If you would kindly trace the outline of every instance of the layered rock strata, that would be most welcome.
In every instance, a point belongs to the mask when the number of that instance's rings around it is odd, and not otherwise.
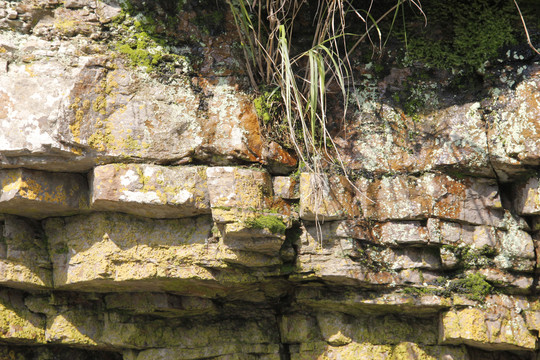
[[[225,19],[217,34],[197,24],[197,16],[208,14],[187,3],[178,22],[179,45],[160,49],[160,73],[145,61],[157,51],[144,53],[138,65],[124,45],[143,36],[140,23],[145,15],[114,1],[0,1],[0,359],[195,359],[425,359],[456,360],[539,359],[540,303],[538,292],[540,234],[540,146],[540,63],[534,60],[491,70],[501,78],[513,73],[517,82],[489,92],[483,99],[449,106],[414,119],[378,98],[365,98],[364,106],[352,116],[348,131],[336,135],[336,146],[354,176],[291,174],[298,164],[293,154],[263,136],[250,93],[245,89],[246,75],[228,38],[235,32],[231,16],[221,4]],[[398,86],[386,77],[378,88]],[[198,53],[200,62],[190,62],[187,53]]]

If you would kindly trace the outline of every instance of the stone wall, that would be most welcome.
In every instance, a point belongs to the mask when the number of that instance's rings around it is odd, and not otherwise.
[[[177,44],[168,48],[146,39],[146,46],[157,48],[142,54],[142,64],[133,63],[134,55],[122,47],[131,37],[142,39],[141,14],[125,13],[115,1],[24,0],[12,2],[0,1],[0,334],[0,359],[116,359],[131,360],[156,359],[426,359],[457,360],[540,359],[537,343],[540,326],[539,272],[537,250],[540,246],[540,69],[538,58],[521,59],[514,53],[489,70],[493,82],[480,99],[456,102],[417,117],[408,116],[379,97],[359,92],[363,109],[350,114],[347,131],[336,134],[336,143],[354,177],[292,174],[298,165],[294,154],[263,136],[246,82],[246,75],[230,39],[236,35],[226,5],[217,6],[226,15],[218,30],[196,22],[208,14],[188,1],[177,22]],[[399,89],[401,69],[395,69],[375,86],[378,90]]]

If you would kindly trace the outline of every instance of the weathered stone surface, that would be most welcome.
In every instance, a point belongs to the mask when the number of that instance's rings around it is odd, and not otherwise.
[[[517,212],[522,215],[536,215],[540,214],[540,188],[539,179],[535,177],[530,177],[527,181],[516,184],[513,189],[514,201],[514,207]]]
[[[58,120],[61,116],[64,98],[73,86],[73,79],[80,75],[82,67],[62,65],[64,61],[69,63],[71,59],[75,59],[75,47],[68,43],[55,43],[46,41],[33,36],[24,36],[15,34],[9,31],[1,31],[0,36],[0,48],[4,49],[3,56],[8,57],[9,65],[5,71],[0,71],[0,154],[1,152],[0,166],[5,167],[27,166],[64,171],[88,168],[89,162],[82,158],[80,150],[63,143],[58,135]],[[19,57],[27,56],[34,61],[26,63],[12,61]],[[75,62],[83,65],[88,61],[88,57],[82,56]],[[60,59],[51,58],[53,54],[59,55]]]
[[[224,236],[223,241],[227,248],[265,253],[269,255],[276,254],[278,253],[285,239],[285,228],[286,226],[278,216],[271,217],[267,215],[266,219],[275,219],[276,222],[281,222],[281,231],[272,232],[270,229],[262,227],[262,224],[254,226],[249,224],[241,223],[229,223],[224,225]]]
[[[248,360],[280,360],[279,347],[277,344],[260,344],[256,345],[246,344],[223,344],[208,346],[204,348],[193,349],[185,348],[174,348],[152,349],[140,352],[137,356],[132,358],[133,360],[156,359],[187,359],[185,360],[209,358],[219,360],[239,359]]]
[[[208,190],[213,219],[218,223],[244,222],[247,218],[261,215],[262,213],[269,212],[274,203],[272,193],[272,181],[270,175],[264,171],[232,167],[209,167],[207,170],[207,176]]]
[[[346,178],[342,176],[328,177],[323,174],[316,174],[302,173],[300,176],[300,216],[303,220],[316,221],[324,221],[337,220],[355,217],[361,214],[361,209],[354,199],[354,192],[353,188]]]
[[[532,271],[536,265],[536,257],[534,244],[530,234],[513,226],[507,231],[499,231],[500,245],[501,243],[500,254],[495,258],[495,262],[501,269],[511,269],[519,271]]]
[[[271,203],[269,198],[272,194],[272,182],[269,174],[264,171],[231,167],[211,167],[207,169],[207,174],[210,203],[212,208],[253,208],[257,210],[267,208]]]
[[[298,164],[298,161],[296,157],[277,143],[272,141],[263,147],[262,154],[264,163],[268,166],[269,170],[274,174],[287,174],[293,172],[296,168]]]
[[[368,343],[352,343],[342,346],[329,346],[321,342],[320,343],[304,344],[291,347],[291,359],[295,360],[324,359],[334,360],[343,359],[395,360],[399,360],[403,359],[410,360],[416,359],[429,360],[471,360],[465,347],[443,346],[426,346],[408,342],[404,342],[397,345],[380,345]]]
[[[331,338],[340,333],[344,339],[349,337],[349,341],[360,343],[364,342],[374,344],[397,344],[404,341],[409,341],[420,344],[429,345],[437,344],[437,339],[436,330],[437,326],[436,322],[430,319],[418,319],[402,318],[392,315],[377,317],[354,317],[344,314],[327,312],[327,313],[317,313],[317,322],[324,340],[330,342]]]
[[[273,186],[273,190],[274,196],[289,200],[296,200],[300,198],[299,191],[299,182],[295,179],[291,177],[280,176],[276,176],[272,178]]]
[[[410,245],[427,244],[429,241],[427,229],[419,222],[388,222],[386,223],[378,224],[374,226],[373,230],[375,238],[381,243],[385,245]]]
[[[504,271],[500,269],[494,268],[486,268],[482,269],[478,269],[478,273],[479,273],[486,277],[486,280],[493,284],[496,287],[502,288],[510,293],[521,293],[525,294],[529,293],[533,284],[533,276],[530,274],[526,274]]]
[[[443,314],[441,319],[440,340],[442,344],[467,344],[490,350],[536,350],[536,337],[531,334],[523,317],[519,312],[519,306],[513,303],[510,298],[502,296],[500,297],[492,297],[488,301],[489,305],[486,309],[468,308],[457,310],[451,310]]]
[[[378,104],[376,109],[363,108],[346,133],[347,137],[338,137],[336,142],[342,153],[347,166],[353,169],[367,171],[377,174],[383,174],[407,172],[416,172],[450,168],[463,172],[486,176],[494,176],[488,162],[488,151],[485,132],[479,103],[468,103],[432,112],[417,119],[407,116],[387,104]]]
[[[15,214],[35,218],[44,218],[50,216],[69,215],[83,211],[88,208],[88,186],[85,177],[79,174],[51,173],[25,169],[5,169],[0,171],[0,183],[2,187],[0,197],[0,212]]]
[[[496,248],[500,245],[498,237],[499,233],[494,227],[481,225],[477,226],[444,221],[433,218],[427,219],[427,228],[429,235],[429,242],[435,244],[448,245],[452,245],[456,246],[463,245],[471,246],[480,249],[484,247]]]
[[[50,261],[45,237],[41,230],[39,223],[31,221],[27,219],[9,215],[3,215],[2,234],[0,245],[0,283],[14,287],[29,289],[47,287],[52,287],[52,273],[51,269],[52,265]]]
[[[384,262],[389,266],[391,270],[398,270],[414,268],[436,270],[441,269],[441,261],[438,249],[412,248],[406,248],[404,249],[385,249],[381,254]]]
[[[118,211],[153,218],[177,218],[194,216],[202,214],[210,214],[210,206],[206,178],[206,167],[168,167],[152,165],[124,164],[120,165],[115,164],[96,167],[92,173],[91,182],[91,209],[99,211]]]
[[[409,220],[426,219],[433,216],[441,219],[456,220],[473,224],[497,226],[503,217],[502,206],[499,196],[498,187],[494,181],[486,179],[474,178],[456,179],[446,175],[428,173],[419,177],[407,176],[386,177],[373,181],[361,180],[356,183],[363,194],[359,196],[366,217],[381,221],[390,220]]]
[[[493,103],[490,107],[488,135],[491,162],[497,171],[500,178],[504,180],[515,176],[521,170],[518,165],[538,165],[540,157],[540,147],[538,139],[540,132],[540,126],[538,120],[540,116],[540,69],[537,65],[532,65],[528,71],[528,75],[512,90],[504,93],[494,99]]]
[[[91,360],[95,359],[108,360],[122,360],[122,354],[115,352],[110,352],[98,351],[75,349],[67,347],[62,348],[45,346],[0,346],[0,358],[4,359],[29,360],[56,359],[54,360]]]
[[[209,280],[213,278],[211,273],[195,264],[206,257],[206,242],[210,235],[212,224],[208,216],[190,219],[170,220],[155,220],[133,217],[128,215],[109,213],[96,213],[89,215],[85,215],[66,218],[51,218],[44,221],[45,232],[49,240],[53,270],[54,283],[56,287],[86,288],[87,286],[103,290],[121,285],[126,290],[160,290],[168,281],[174,289],[174,279],[186,279]]]
[[[194,359],[205,358],[222,355],[253,351],[270,354],[278,352],[278,345],[279,339],[275,330],[275,320],[271,317],[265,317],[263,313],[252,319],[235,318],[211,319],[201,324],[200,319],[175,318],[159,319],[140,316],[136,317],[128,316],[115,312],[101,312],[97,313],[91,309],[76,309],[65,311],[48,318],[47,339],[51,343],[107,349],[149,349],[146,358],[152,358],[153,349],[162,348],[172,356],[176,351],[180,358]]]
[[[4,343],[19,344],[28,344],[35,345],[45,343],[45,318],[28,310],[24,305],[24,296],[21,292],[3,289],[0,292],[0,338]]]
[[[13,59],[26,58],[26,64],[10,63],[8,71],[0,73],[0,94],[2,129],[4,136],[0,138],[1,166],[6,167],[22,166],[52,169],[56,171],[76,171],[87,170],[97,162],[127,162],[144,160],[170,163],[190,161],[193,157],[213,163],[262,162],[263,141],[254,107],[249,96],[239,90],[236,82],[221,78],[216,83],[199,79],[194,86],[204,85],[204,94],[194,92],[189,86],[190,78],[173,79],[166,85],[126,66],[121,60],[108,55],[106,46],[95,54],[80,56],[81,48],[90,49],[93,44],[63,40],[52,43],[33,36],[14,35],[8,32],[0,34],[0,44]],[[57,34],[61,36],[88,35],[96,33],[100,22],[107,22],[116,16],[117,8],[102,4],[97,7],[97,15],[84,9],[59,8],[48,23],[42,21],[36,25],[36,34]],[[285,166],[291,159],[274,160],[276,167]],[[198,105],[205,101],[204,109]]]
[[[106,309],[128,311],[137,314],[144,314],[165,317],[190,316],[198,316],[204,314],[213,314],[217,313],[217,308],[211,300],[197,297],[177,296],[172,294],[162,293],[113,293],[105,296]]]

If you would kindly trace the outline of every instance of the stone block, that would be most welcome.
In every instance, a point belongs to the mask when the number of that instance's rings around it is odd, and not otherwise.
[[[475,178],[456,179],[446,175],[427,173],[419,177],[401,175],[369,181],[365,179],[357,180],[357,186],[363,195],[359,196],[365,216],[374,220],[384,221],[391,220],[420,220],[435,217],[446,220],[464,222],[472,224],[497,226],[502,220],[504,216],[497,186],[494,180]]]
[[[91,288],[101,292],[113,289],[127,291],[156,291],[168,288],[180,291],[183,286],[177,282],[181,279],[186,280],[186,285],[191,281],[203,281],[215,279],[210,272],[195,264],[206,259],[215,259],[205,244],[211,235],[212,223],[210,216],[180,219],[160,220],[135,217],[127,214],[103,212],[64,218],[48,218],[43,224],[50,248],[55,287],[61,288],[84,289]]]
[[[477,308],[468,308],[452,310],[443,313],[440,324],[440,340],[442,344],[464,344],[489,350],[536,350],[536,337],[528,330],[527,325],[523,317],[515,312],[516,310],[495,303],[483,309]]]
[[[252,252],[258,252],[277,256],[285,240],[285,231],[286,225],[280,220],[275,221],[280,221],[279,225],[281,226],[280,231],[271,232],[273,230],[262,227],[254,227],[241,222],[229,223],[224,225],[223,238],[223,244],[232,250],[242,250]]]
[[[52,277],[51,264],[47,247],[47,242],[39,223],[31,220],[10,215],[4,215],[4,219],[1,223],[2,236],[0,242],[0,283],[10,286],[27,289],[33,289],[48,288],[52,287]]]
[[[386,249],[382,251],[381,255],[385,262],[392,270],[415,269],[421,269],[438,270],[442,267],[440,255],[438,249],[420,248],[412,248]]]
[[[528,75],[512,90],[503,96],[498,97],[494,102],[487,117],[488,131],[488,140],[491,162],[502,180],[510,179],[516,177],[516,173],[523,172],[523,165],[540,165],[540,124],[538,120],[540,116],[540,73],[536,68],[532,67]]]
[[[518,183],[513,186],[514,208],[520,215],[540,215],[540,187],[539,178],[535,177],[530,177],[527,181]]]
[[[24,305],[24,294],[16,290],[0,289],[0,338],[3,343],[14,344],[22,344],[35,345],[44,344],[46,340],[45,335],[45,318],[28,310]]]
[[[480,249],[484,247],[497,248],[500,244],[498,236],[499,232],[494,227],[483,225],[477,226],[453,222],[449,222],[434,218],[430,218],[427,222],[427,228],[429,235],[429,239],[430,243],[436,244],[457,246],[461,245],[465,245]]]
[[[0,183],[1,187],[0,200],[0,212],[35,218],[43,218],[52,216],[71,215],[88,209],[88,187],[86,178],[80,174],[54,173],[24,169],[5,169],[0,171]]]
[[[508,269],[528,272],[533,271],[536,265],[536,259],[534,243],[530,234],[522,230],[514,228],[511,228],[507,231],[498,231],[498,236],[501,245],[500,247],[499,254],[494,260],[497,266],[502,269]]]
[[[427,244],[429,240],[427,228],[419,222],[409,221],[407,222],[391,222],[376,224],[373,228],[374,237],[382,244],[394,246],[401,245],[412,245]]]
[[[317,324],[317,321],[315,317],[303,314],[293,314],[283,315],[280,320],[280,327],[281,341],[285,343],[304,343],[322,340]]]
[[[299,182],[295,179],[291,177],[283,176],[276,176],[272,178],[274,196],[289,200],[296,200],[300,198],[299,191]]]
[[[493,176],[489,163],[488,151],[484,126],[479,103],[467,103],[433,111],[425,115],[417,114],[413,117],[405,116],[394,107],[385,104],[377,105],[377,112],[361,111],[347,129],[346,137],[337,136],[335,142],[347,167],[356,170],[362,170],[380,175],[396,173],[429,171],[435,169],[454,169],[460,172],[470,173],[481,176]]]
[[[208,190],[210,199],[210,204],[212,208],[222,209],[241,208],[239,209],[251,208],[255,210],[261,210],[269,207],[271,203],[272,189],[272,182],[269,174],[264,171],[232,167],[209,167],[207,171]]]
[[[99,211],[118,211],[151,218],[174,218],[189,217],[204,214],[210,214],[210,205],[206,180],[206,167],[168,167],[153,165],[123,164],[97,166],[92,173],[90,184],[91,190],[91,209]]]
[[[300,215],[301,219],[311,221],[331,221],[357,217],[361,214],[361,210],[354,198],[355,193],[353,187],[344,176],[338,176],[328,177],[323,174],[316,174],[302,173],[300,177]]]

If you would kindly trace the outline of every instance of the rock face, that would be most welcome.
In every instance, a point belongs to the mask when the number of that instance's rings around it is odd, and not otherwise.
[[[517,81],[495,89],[486,83],[479,95],[412,115],[405,113],[384,91],[401,91],[398,74],[411,74],[412,68],[392,68],[378,83],[352,94],[363,102],[346,116],[347,129],[335,130],[335,144],[350,175],[338,171],[316,174],[295,171],[299,162],[293,153],[264,135],[247,82],[248,75],[241,59],[233,17],[226,2],[204,1],[175,1],[57,0],[0,1],[0,359],[30,360],[263,359],[269,360],[346,359],[412,360],[539,359],[540,302],[538,298],[540,233],[540,124],[540,64],[536,57],[486,67],[485,82],[513,78]]]

